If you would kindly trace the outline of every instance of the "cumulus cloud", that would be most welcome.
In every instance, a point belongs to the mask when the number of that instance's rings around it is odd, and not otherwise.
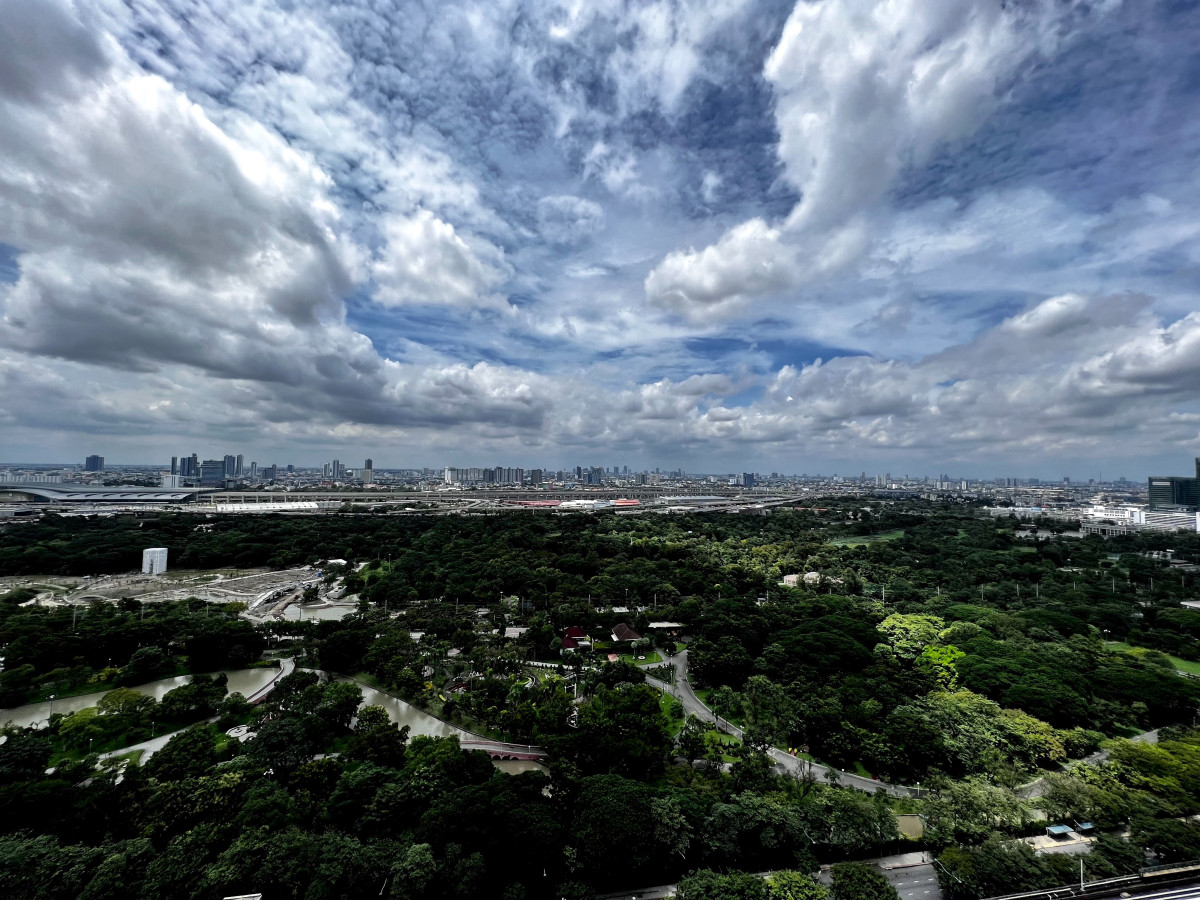
[[[1195,100],[1182,77],[1136,79],[1190,42],[1162,4],[1150,16],[1119,12],[1118,4],[944,0],[804,0],[789,8],[753,0],[568,3],[320,3],[315,0],[163,0],[160,4],[13,0],[0,5],[0,447],[72,447],[87,433],[139,452],[146,437],[215,434],[253,446],[369,444],[432,463],[458,448],[545,463],[612,447],[654,465],[664,458],[831,459],[910,451],[920,457],[1026,459],[1035,452],[1087,455],[1197,441],[1195,271],[1200,259],[1200,198],[1193,183]],[[1143,118],[1106,127],[1147,134],[1127,180],[1115,178],[1106,143],[1070,175],[1029,173],[1079,147],[1116,101]],[[1022,116],[1053,122],[1031,144]],[[1113,78],[1101,100],[1087,89],[1098,78]],[[1115,49],[1124,63],[1096,71]]]
[[[425,209],[411,216],[389,218],[383,225],[387,245],[372,265],[372,272],[377,288],[374,299],[385,305],[418,304],[422,303],[466,306],[502,304],[502,300],[488,295],[504,278],[503,259],[496,258],[495,264],[485,263],[453,226],[437,218]],[[489,244],[480,248],[499,256]]]
[[[784,221],[771,229],[771,244],[759,242],[760,254],[746,254],[741,235],[767,226],[746,222],[706,249],[669,254],[645,281],[649,302],[701,318],[738,309],[737,297],[776,294],[786,287],[802,287],[856,260],[868,248],[869,217],[903,171],[924,164],[936,149],[974,131],[1001,99],[1003,88],[1031,55],[1053,52],[1063,14],[1057,3],[1005,4],[998,0],[829,0],[796,4],[763,71],[775,91],[775,118],[779,133],[778,152],[786,177],[803,195]],[[762,278],[764,269],[791,277]]]

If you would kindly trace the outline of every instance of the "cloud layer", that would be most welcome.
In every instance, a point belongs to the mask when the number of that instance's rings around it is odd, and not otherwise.
[[[128,459],[229,446],[304,463],[353,445],[391,465],[590,462],[803,471],[879,467],[1044,474],[1043,467],[1158,466],[1200,449],[1200,322],[1195,291],[1200,204],[1190,161],[1200,149],[1196,90],[1185,60],[1200,14],[1164,3],[863,0],[600,3],[429,4],[390,13],[371,3],[10,1],[0,8],[0,448],[3,458],[73,458],[89,451]]]

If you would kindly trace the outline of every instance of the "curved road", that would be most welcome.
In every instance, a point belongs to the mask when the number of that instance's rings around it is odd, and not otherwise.
[[[881,790],[892,796],[901,797],[913,796],[909,788],[834,769],[793,756],[777,748],[771,748],[769,754],[773,761],[787,770],[794,773],[811,772],[816,781],[831,782],[829,772],[834,772],[837,784],[871,793]],[[682,704],[686,714],[693,714],[703,721],[715,723],[720,731],[742,738],[743,730],[727,720],[719,718],[697,697],[686,677],[687,665],[687,649],[668,659],[675,670],[675,686],[647,676],[647,683],[676,697]]]

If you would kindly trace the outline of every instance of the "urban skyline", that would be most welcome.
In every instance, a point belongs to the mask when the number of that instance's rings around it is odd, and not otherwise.
[[[1194,175],[1200,91],[1189,67],[1200,38],[1200,12],[1192,4],[976,0],[709,4],[648,2],[636,14],[606,5],[444,3],[415,31],[402,7],[372,11],[270,0],[234,2],[126,4],[97,0],[11,0],[0,8],[0,152],[9,165],[0,177],[0,459],[165,459],[185,446],[253,446],[258,461],[359,455],[427,463],[625,458],[632,465],[723,471],[790,469],[1073,473],[1155,473],[1200,450],[1200,318],[1194,280],[1200,195]]]
[[[193,477],[206,462],[220,466],[224,478],[252,477],[269,469],[278,469],[281,474],[322,472],[325,478],[337,478],[346,473],[377,472],[422,472],[443,474],[450,471],[473,472],[509,471],[572,477],[596,471],[608,476],[651,474],[673,477],[752,474],[759,478],[835,477],[860,480],[904,481],[969,479],[979,481],[998,481],[1011,480],[1049,484],[1059,483],[1080,484],[1098,483],[1113,484],[1139,483],[1162,473],[1140,474],[1132,478],[1123,473],[1106,475],[1102,473],[1040,474],[1030,471],[976,473],[952,468],[933,471],[876,469],[849,467],[827,471],[780,467],[765,470],[743,467],[744,472],[733,469],[689,469],[683,466],[653,465],[641,466],[619,463],[615,465],[530,463],[520,466],[496,463],[474,466],[462,466],[449,463],[378,465],[368,456],[360,466],[341,459],[300,462],[277,462],[262,463],[246,454],[216,454],[210,458],[198,452],[187,456],[176,456],[163,463],[113,460],[99,454],[91,454],[81,463],[54,461],[35,462],[14,460],[0,463],[0,472],[13,468],[48,468],[77,469],[84,473],[123,469],[160,470],[165,474]],[[188,467],[188,461],[195,459],[195,471]],[[334,464],[340,467],[338,475],[331,470]],[[100,468],[90,468],[97,460]]]

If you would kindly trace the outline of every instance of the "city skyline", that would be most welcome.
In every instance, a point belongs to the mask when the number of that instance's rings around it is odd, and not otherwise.
[[[116,0],[13,0],[0,6],[0,422],[0,460],[169,458],[185,447],[251,447],[245,461],[352,458],[462,466],[619,458],[632,467],[719,471],[940,472],[1144,479],[1200,453],[1200,306],[1196,293],[1200,87],[1191,70],[1200,10],[1173,2],[938,0],[617,4],[449,3],[379,12],[365,3],[169,2],[131,7]]]

